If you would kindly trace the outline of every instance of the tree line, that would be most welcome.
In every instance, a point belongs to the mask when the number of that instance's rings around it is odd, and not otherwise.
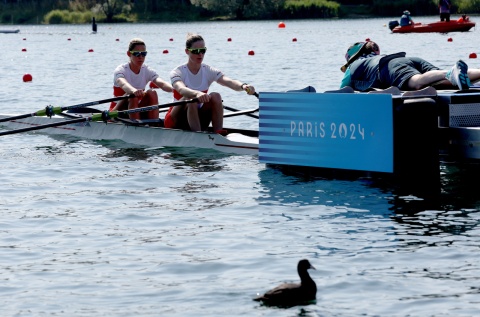
[[[394,1],[372,0],[223,0],[1,0],[0,5],[0,23],[4,24],[43,23],[89,23],[94,16],[98,22],[110,23],[115,22],[148,22],[181,21],[223,19],[228,20],[291,19],[314,18],[330,18],[382,16],[400,16],[404,10],[408,10],[414,15],[431,15],[438,14],[438,0],[400,0]],[[452,13],[462,13],[471,14],[480,13],[480,0],[452,0]]]

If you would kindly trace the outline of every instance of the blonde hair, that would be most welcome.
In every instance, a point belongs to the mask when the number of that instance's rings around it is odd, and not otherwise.
[[[192,47],[193,44],[198,41],[204,41],[203,37],[201,35],[192,33],[187,33],[186,46],[187,49]]]
[[[138,38],[134,38],[130,41],[128,50],[131,51],[135,48],[136,45],[144,45],[146,48],[146,45],[144,41],[142,39]]]

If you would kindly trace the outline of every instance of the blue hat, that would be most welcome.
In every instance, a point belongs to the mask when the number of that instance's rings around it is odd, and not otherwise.
[[[345,55],[345,58],[347,62],[351,59],[350,58],[360,51],[362,48],[366,43],[367,42],[357,42],[349,47]]]

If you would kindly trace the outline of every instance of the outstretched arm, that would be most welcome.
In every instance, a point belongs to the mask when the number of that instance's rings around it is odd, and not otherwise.
[[[159,77],[158,77],[152,82],[156,83],[154,84],[161,89],[166,92],[172,92],[173,90],[173,88],[171,84],[163,80]]]
[[[228,87],[236,91],[246,91],[247,93],[251,95],[255,94],[255,89],[253,86],[246,83],[242,83],[238,80],[234,80],[224,75],[224,76],[220,77],[217,81],[220,85]]]

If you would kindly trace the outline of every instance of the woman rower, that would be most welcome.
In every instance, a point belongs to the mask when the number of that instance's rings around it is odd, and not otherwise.
[[[158,104],[158,96],[156,91],[152,89],[145,91],[146,84],[150,81],[154,83],[159,88],[167,92],[172,92],[173,88],[169,83],[161,79],[157,72],[144,63],[147,54],[145,42],[141,39],[135,38],[130,41],[127,53],[129,58],[129,62],[118,66],[114,72],[114,96],[120,96],[133,94],[136,97],[114,103],[110,106],[110,110],[119,111]],[[160,119],[158,109],[146,113],[145,117],[156,120]],[[130,113],[130,119],[140,119],[140,113]]]
[[[251,95],[255,94],[255,88],[246,83],[231,79],[223,74],[220,70],[203,63],[204,56],[207,50],[204,39],[200,35],[188,33],[187,38],[185,52],[188,57],[187,63],[179,66],[172,70],[170,74],[171,82],[174,89],[174,101],[197,98],[199,102],[180,106],[171,107],[165,117],[165,127],[196,131],[205,131],[212,122],[213,130],[217,133],[224,134],[227,132],[223,128],[223,107],[221,95],[216,92],[207,93],[210,86],[214,81],[235,91],[245,91]]]

